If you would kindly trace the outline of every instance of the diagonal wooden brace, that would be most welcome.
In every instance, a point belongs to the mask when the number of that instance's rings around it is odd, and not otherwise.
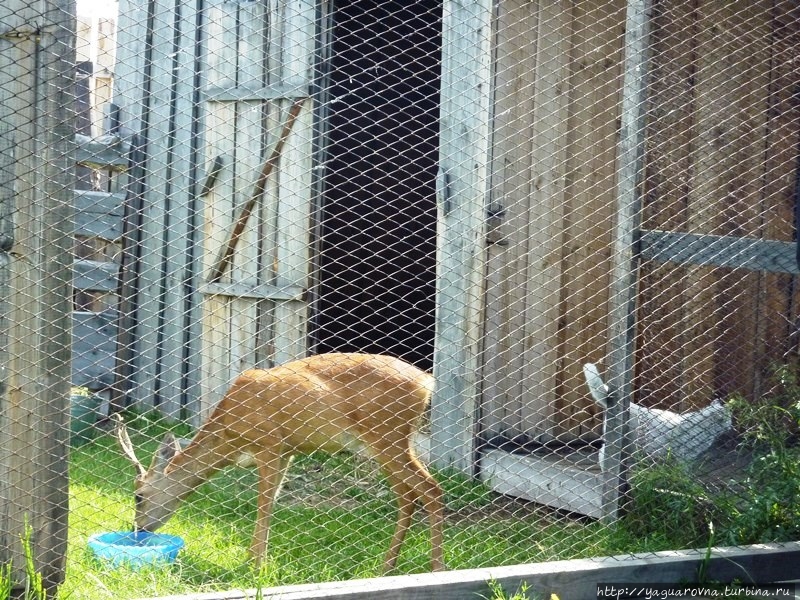
[[[244,231],[250,216],[265,190],[267,180],[277,164],[286,141],[305,101],[305,98],[299,98],[291,107],[282,131],[271,153],[263,165],[261,172],[250,197],[243,206],[235,222],[228,240],[221,250],[207,279],[207,283],[218,283],[231,263],[236,246]]]

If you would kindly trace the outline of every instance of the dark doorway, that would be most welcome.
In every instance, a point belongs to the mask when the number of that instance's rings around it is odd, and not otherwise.
[[[432,363],[434,327],[436,203],[435,180],[437,166],[441,35],[441,1],[338,0],[333,5],[331,60],[324,78],[325,117],[326,123],[321,220],[317,245],[318,269],[312,336],[315,352],[354,351],[392,354],[428,369]]]

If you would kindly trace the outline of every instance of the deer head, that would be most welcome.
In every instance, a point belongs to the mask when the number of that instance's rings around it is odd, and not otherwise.
[[[163,525],[173,514],[182,500],[192,489],[183,478],[170,474],[169,464],[181,453],[182,446],[185,441],[175,438],[173,434],[167,433],[155,454],[149,469],[145,469],[136,456],[125,425],[118,415],[115,430],[117,439],[124,455],[133,463],[137,470],[135,482],[135,522],[134,526],[136,530],[154,531]]]

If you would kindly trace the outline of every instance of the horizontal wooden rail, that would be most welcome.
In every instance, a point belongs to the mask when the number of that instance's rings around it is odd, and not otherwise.
[[[104,262],[80,259],[74,261],[73,266],[73,287],[78,290],[87,291],[115,292],[117,288],[120,264],[112,262]]]
[[[800,274],[796,258],[796,244],[792,242],[785,242],[733,236],[724,236],[648,230],[642,232],[640,240],[640,252],[642,258],[659,262],[670,262],[703,266],[722,267],[779,273]]]
[[[127,170],[130,147],[127,142],[118,136],[108,135],[97,138],[92,138],[78,134],[76,138],[76,163],[80,165],[98,169],[106,169],[116,171]]]

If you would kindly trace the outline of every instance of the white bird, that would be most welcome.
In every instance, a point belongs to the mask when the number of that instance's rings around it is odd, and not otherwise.
[[[710,405],[702,409],[681,414],[666,410],[643,407],[631,402],[629,408],[630,425],[634,447],[634,457],[638,454],[640,458],[661,459],[669,455],[679,460],[689,462],[697,459],[715,442],[718,437],[732,428],[732,421],[730,411],[720,400],[714,400]],[[591,394],[596,403],[604,409],[608,407],[609,388],[603,381],[596,366],[592,364],[586,364],[583,368],[585,378]],[[600,451],[600,465],[604,463],[604,446]]]

